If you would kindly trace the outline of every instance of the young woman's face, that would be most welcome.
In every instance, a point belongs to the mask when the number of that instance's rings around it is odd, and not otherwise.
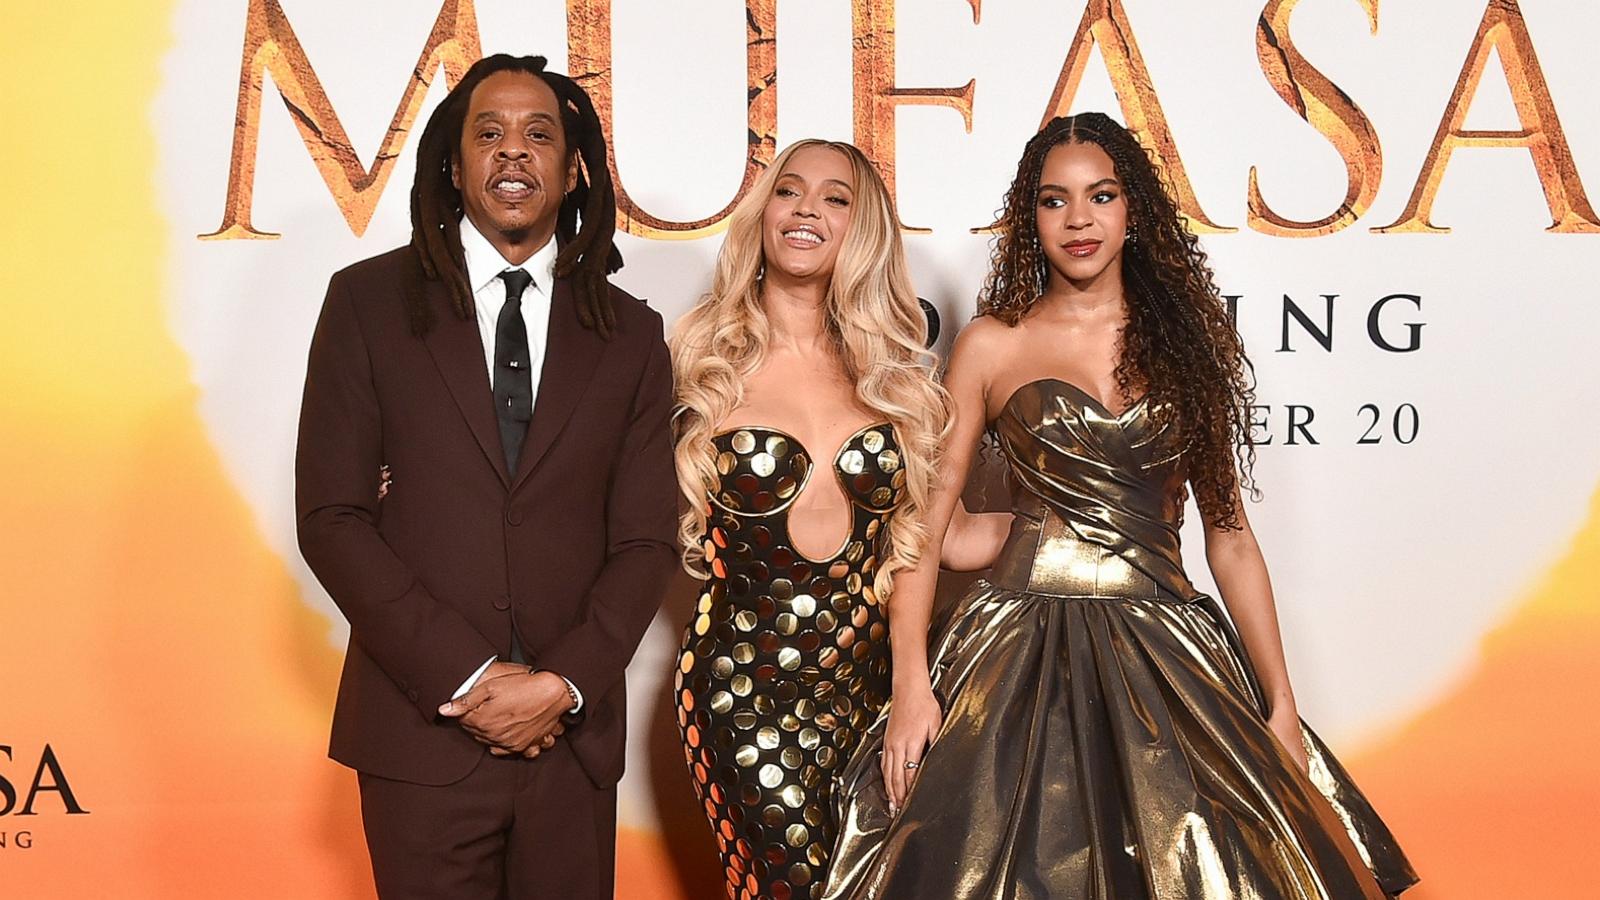
[[[1119,265],[1128,227],[1128,210],[1123,186],[1117,178],[1113,162],[1106,152],[1093,143],[1064,143],[1049,150],[1042,166],[1036,206],[1036,220],[1040,244],[1052,271],[1050,279],[1060,278],[1080,284],[1094,281],[1114,265]]]
[[[849,226],[854,198],[852,169],[849,159],[840,151],[821,145],[804,147],[790,156],[766,205],[763,216],[763,253],[769,271],[774,269],[796,279],[831,278],[841,242]]]

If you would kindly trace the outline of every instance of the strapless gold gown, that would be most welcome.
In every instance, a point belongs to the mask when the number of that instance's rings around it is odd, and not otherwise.
[[[1179,534],[1185,470],[1170,435],[1141,400],[1117,417],[1071,384],[1048,378],[1022,386],[1007,402],[994,426],[1015,482],[1015,525],[989,582],[980,582],[934,628],[932,682],[946,716],[898,818],[888,816],[878,763],[886,714],[871,727],[838,781],[835,804],[841,831],[824,897],[836,900],[1290,900],[1382,900],[1416,883],[1416,875],[1387,828],[1319,738],[1302,728],[1311,769],[1303,774],[1268,731],[1260,688],[1231,626],[1214,601],[1194,589],[1180,565]]]

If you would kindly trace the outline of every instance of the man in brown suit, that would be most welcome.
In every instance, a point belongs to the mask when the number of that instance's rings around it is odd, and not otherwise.
[[[334,716],[330,755],[358,771],[364,824],[379,894],[383,897],[607,899],[613,894],[616,785],[624,763],[625,668],[652,617],[674,560],[675,487],[669,430],[672,378],[659,315],[605,280],[622,263],[612,244],[615,210],[604,139],[589,99],[573,81],[544,69],[544,58],[497,56],[476,63],[430,118],[419,144],[410,245],[351,266],[333,276],[310,350],[296,465],[300,549],[350,623],[351,637]]]

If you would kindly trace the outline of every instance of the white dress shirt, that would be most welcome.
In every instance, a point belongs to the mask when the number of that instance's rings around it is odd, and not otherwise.
[[[506,300],[506,283],[499,277],[502,272],[518,268],[524,269],[534,280],[521,297],[521,312],[526,326],[530,356],[531,396],[537,398],[547,344],[553,274],[557,248],[553,238],[521,265],[515,265],[505,260],[498,250],[464,217],[460,229],[469,283],[474,297],[475,314],[491,385],[495,374],[494,354],[498,319]]]
[[[460,229],[469,285],[473,291],[475,314],[491,386],[495,376],[495,344],[499,317],[506,300],[506,283],[498,276],[508,270],[522,268],[532,277],[532,283],[522,294],[520,306],[527,333],[530,358],[531,396],[537,398],[548,340],[548,330],[557,246],[553,237],[521,265],[510,264],[467,218],[462,217]],[[499,656],[493,656],[469,677],[451,698],[457,699],[469,692]],[[571,713],[582,709],[583,699],[575,685],[563,677],[576,701]]]

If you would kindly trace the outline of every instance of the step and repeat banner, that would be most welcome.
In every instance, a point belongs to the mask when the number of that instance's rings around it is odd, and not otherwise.
[[[416,133],[451,83],[486,52],[540,53],[587,85],[611,130],[625,286],[674,320],[705,290],[728,212],[779,148],[804,136],[854,141],[874,159],[896,192],[918,291],[941,311],[947,341],[971,315],[996,213],[1026,138],[1054,114],[1103,109],[1135,129],[1160,158],[1235,310],[1259,377],[1260,502],[1249,509],[1272,570],[1301,710],[1337,749],[1408,848],[1422,875],[1421,900],[1587,897],[1600,776],[1589,755],[1600,739],[1591,692],[1600,672],[1599,216],[1600,122],[1593,94],[1600,8],[1580,0],[827,0],[805,4],[767,0],[199,0],[57,4],[16,0],[0,13],[7,84],[0,96],[4,319],[0,355],[0,897],[362,898],[372,896],[353,775],[323,757],[347,627],[295,550],[291,464],[306,348],[329,274],[406,241]],[[629,770],[620,792],[619,897],[720,897],[721,874],[678,750],[667,687],[691,586],[680,578],[633,664]],[[1191,569],[1206,583],[1198,532],[1190,532]]]

